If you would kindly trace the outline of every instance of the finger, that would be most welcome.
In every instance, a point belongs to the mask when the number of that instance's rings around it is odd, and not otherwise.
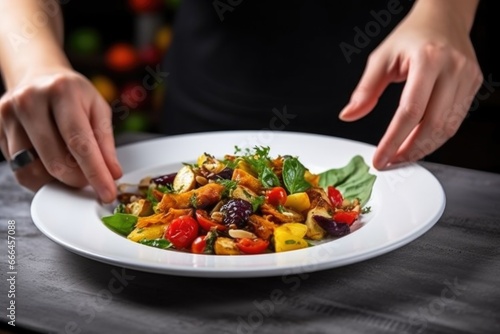
[[[454,76],[439,81],[437,88],[433,94],[428,110],[428,115],[416,129],[412,133],[403,144],[392,162],[413,161],[420,160],[440,147],[456,133],[467,114],[474,98],[482,82],[482,77],[479,71],[471,71],[467,78],[477,78],[474,80],[460,80],[460,76],[464,72],[459,72]],[[453,82],[459,83],[454,91],[450,85]]]
[[[2,125],[0,145],[5,158],[9,160],[15,153],[25,149],[31,149],[33,146],[20,122],[18,120],[12,107],[7,106],[9,103],[3,106],[2,115]],[[40,159],[36,159],[27,165],[20,168],[15,171],[15,176],[19,184],[33,191],[36,191],[44,185],[50,182],[54,179],[46,170]],[[10,108],[12,110],[6,110]]]
[[[28,92],[24,92],[20,91],[12,96],[12,103],[16,117],[19,121],[48,173],[60,181],[68,185],[76,187],[81,187],[87,184],[86,179],[75,160],[66,147],[52,118],[49,114],[49,105],[46,94],[43,91],[33,88]]]
[[[91,125],[98,144],[104,158],[106,165],[112,176],[116,180],[122,176],[122,170],[119,162],[117,156],[115,145],[112,123],[111,110],[109,105],[102,99],[97,99],[91,111],[92,115],[91,120]],[[102,114],[107,115],[103,117],[100,115]]]
[[[426,109],[441,67],[437,62],[432,64],[428,62],[415,60],[410,68],[407,81],[403,90],[399,106],[386,132],[381,140],[373,157],[373,164],[376,169],[383,169],[394,158],[401,145],[412,131],[421,121]]]
[[[0,149],[5,160],[9,160],[10,156],[8,153],[7,140],[3,126],[3,122],[2,120],[4,116],[3,115],[9,112],[6,108],[9,108],[6,100],[6,94],[4,94],[0,99]]]
[[[4,159],[7,160],[11,159],[10,158],[10,154],[8,154],[8,150],[7,141],[4,130],[2,124],[3,124],[0,120],[0,150]]]
[[[379,58],[370,57],[361,79],[352,94],[349,102],[339,114],[339,118],[344,121],[354,121],[363,117],[369,113],[376,105],[380,97],[387,87],[394,79],[389,70],[387,64],[383,61],[378,60]]]
[[[457,107],[454,103],[458,87],[449,84],[456,81],[447,76],[446,80],[443,78],[437,81],[436,85],[428,104],[424,117],[402,144],[397,153],[390,162],[416,161],[421,159],[441,146],[456,130],[458,126],[451,126],[448,118],[452,115],[456,115]],[[460,124],[464,116],[462,112],[458,124]]]
[[[99,146],[97,143],[86,112],[83,108],[90,108],[90,105],[83,105],[74,95],[66,94],[58,94],[58,99],[53,99],[52,106],[57,126],[62,137],[67,145],[69,150],[77,162],[89,183],[96,191],[101,200],[106,203],[110,203],[115,199],[116,193],[116,187],[112,175],[108,169]]]

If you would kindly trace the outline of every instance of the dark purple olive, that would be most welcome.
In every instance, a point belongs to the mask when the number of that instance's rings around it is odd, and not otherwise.
[[[346,235],[350,233],[350,228],[348,224],[346,223],[335,222],[332,218],[330,218],[318,215],[313,215],[313,218],[319,225],[321,227],[326,231],[332,236],[336,237],[340,237]]]
[[[231,199],[221,207],[220,211],[223,215],[223,222],[226,226],[235,225],[239,228],[244,228],[246,225],[249,217],[253,212],[251,203],[245,200],[241,199]]]
[[[177,174],[176,172],[174,173],[172,173],[156,177],[152,178],[150,182],[159,185],[163,185],[165,186],[173,183],[174,179]]]
[[[224,179],[231,180],[233,173],[233,169],[226,167],[220,172],[214,175],[212,175],[209,177],[207,178],[214,180]]]

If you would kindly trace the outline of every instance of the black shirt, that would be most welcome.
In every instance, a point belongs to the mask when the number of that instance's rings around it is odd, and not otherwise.
[[[398,103],[401,85],[392,85],[384,94],[375,110],[362,120],[352,123],[338,121],[338,114],[347,102],[363,71],[368,55],[406,14],[414,1],[400,0],[351,1],[275,0],[262,1],[250,0],[184,0],[176,14],[173,43],[166,56],[165,67],[169,74],[161,132],[172,134],[206,131],[243,129],[254,130],[264,129],[328,134],[376,144],[385,131]]]

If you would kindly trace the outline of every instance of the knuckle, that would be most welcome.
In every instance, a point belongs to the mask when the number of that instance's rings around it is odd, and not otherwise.
[[[451,63],[453,64],[454,68],[461,72],[461,71],[465,71],[468,72],[472,69],[472,65],[467,56],[464,54],[456,50],[452,50],[451,53]]]
[[[67,143],[68,147],[73,154],[77,159],[86,157],[90,155],[92,150],[92,142],[87,135],[79,133],[75,133],[69,137]]]
[[[62,75],[58,75],[54,77],[53,77],[50,83],[50,90],[53,95],[61,95],[68,91],[68,86],[70,83],[66,77]]]
[[[444,61],[448,52],[449,52],[445,45],[441,43],[433,42],[435,43],[429,43],[423,46],[419,53],[418,52],[418,57],[421,57],[428,65],[432,66],[436,66]]]
[[[430,126],[430,137],[428,138],[441,138],[443,135],[446,136],[446,134],[444,130],[445,128],[445,121],[443,120],[436,120],[438,121],[434,121]]]
[[[26,87],[19,88],[14,91],[11,96],[11,101],[12,107],[14,112],[19,113],[19,112],[24,113],[30,113],[33,109],[34,105],[34,101],[37,100],[36,95],[38,95],[38,90],[33,86],[24,86]]]
[[[400,107],[400,112],[403,118],[409,121],[420,121],[424,113],[424,109],[420,104],[416,103],[410,103]]]
[[[47,83],[49,91],[52,96],[58,96],[66,94],[70,89],[75,88],[79,88],[78,83],[80,76],[77,75],[59,74],[52,77],[51,76],[51,80]]]
[[[444,124],[441,131],[443,132],[446,138],[450,138],[453,137],[456,133],[458,129],[458,125],[457,127],[456,124],[448,122]]]
[[[64,175],[68,173],[70,167],[66,164],[60,161],[58,161],[54,159],[47,164],[46,168],[48,173],[57,179],[61,181],[64,181]]]
[[[90,184],[96,184],[100,180],[101,174],[98,170],[94,169],[91,169],[87,171],[85,175]]]
[[[58,180],[68,185],[75,187],[84,187],[87,183],[83,176],[78,164],[72,163],[70,158],[68,156],[65,161],[60,161],[55,159],[49,162],[46,167],[47,172],[53,177]]]
[[[14,111],[12,107],[11,102],[6,99],[2,99],[1,101],[0,99],[0,119],[4,119],[12,117]]]

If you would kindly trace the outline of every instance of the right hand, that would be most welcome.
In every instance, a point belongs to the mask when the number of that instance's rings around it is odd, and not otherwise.
[[[72,187],[82,187],[90,184],[96,191],[100,199],[106,203],[112,202],[116,195],[116,186],[114,181],[123,175],[115,152],[110,106],[84,76],[66,67],[54,67],[27,74],[16,86],[6,92],[0,99],[0,147],[5,158],[9,161],[13,154],[21,150],[34,148],[40,158],[14,172],[19,183],[34,192],[54,178]]]

